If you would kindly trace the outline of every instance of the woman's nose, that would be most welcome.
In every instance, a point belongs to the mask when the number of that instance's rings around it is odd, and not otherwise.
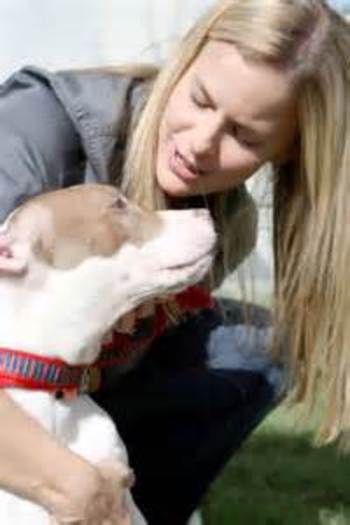
[[[210,156],[216,153],[219,145],[221,129],[221,124],[219,119],[212,119],[205,122],[199,122],[196,127],[193,131],[192,144],[192,152],[194,156]]]

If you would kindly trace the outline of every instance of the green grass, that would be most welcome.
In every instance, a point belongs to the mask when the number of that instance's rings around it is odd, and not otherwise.
[[[282,407],[269,416],[231,461],[213,487],[203,505],[204,525],[350,525],[350,458],[339,453],[334,445],[316,449],[312,446],[311,439],[312,425],[298,426],[296,412]]]

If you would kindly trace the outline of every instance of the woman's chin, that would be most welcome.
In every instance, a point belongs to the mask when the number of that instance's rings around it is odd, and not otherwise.
[[[173,197],[187,197],[196,194],[193,188],[185,181],[181,179],[174,174],[170,172],[168,173],[163,173],[157,177],[157,181],[159,186],[168,196]]]

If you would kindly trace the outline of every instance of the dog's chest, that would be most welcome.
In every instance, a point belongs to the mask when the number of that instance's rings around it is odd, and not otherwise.
[[[6,389],[13,399],[19,404],[49,432],[64,445],[91,462],[96,463],[103,460],[115,458],[127,464],[127,457],[125,448],[118,434],[114,424],[106,412],[101,409],[88,395],[81,395],[72,400],[67,401],[56,399],[54,395],[47,392],[26,390],[17,388]]]

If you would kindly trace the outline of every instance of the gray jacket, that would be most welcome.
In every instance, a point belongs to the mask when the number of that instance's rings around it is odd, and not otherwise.
[[[126,144],[128,124],[135,106],[142,95],[143,82],[132,77],[102,70],[72,71],[52,73],[33,67],[27,67],[11,76],[0,88],[0,223],[11,210],[30,196],[49,190],[86,182],[111,182],[111,166],[121,165]],[[227,221],[234,237],[238,237],[228,258],[230,270],[236,267],[250,251],[255,244],[257,215],[253,201],[243,185],[230,193],[227,212]]]

